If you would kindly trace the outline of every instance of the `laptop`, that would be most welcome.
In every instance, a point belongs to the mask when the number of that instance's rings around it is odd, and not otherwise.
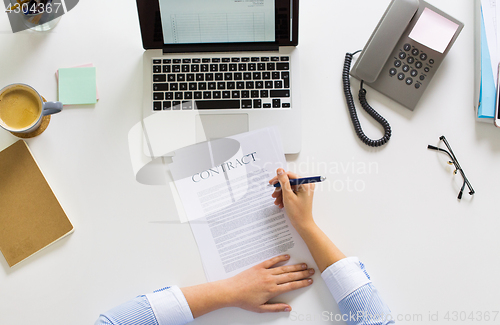
[[[275,125],[280,132],[285,153],[298,153],[301,147],[300,95],[299,90],[298,28],[299,0],[137,0],[137,4],[143,44],[145,51],[143,55],[143,153],[149,157],[173,156],[174,150],[200,142],[233,135]]]

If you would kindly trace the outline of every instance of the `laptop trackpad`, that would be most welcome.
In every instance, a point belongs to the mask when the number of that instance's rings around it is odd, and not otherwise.
[[[195,122],[196,128],[196,142],[200,142],[215,139],[227,137],[241,133],[248,132],[249,128],[248,121],[248,114],[223,114],[219,115],[213,114],[201,114],[196,116]]]

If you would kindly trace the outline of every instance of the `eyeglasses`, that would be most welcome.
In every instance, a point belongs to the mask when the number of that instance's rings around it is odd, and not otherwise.
[[[454,174],[457,174],[457,171],[459,171],[463,178],[463,182],[462,186],[458,195],[458,199],[461,199],[466,184],[468,186],[470,195],[473,195],[475,192],[468,180],[449,144],[445,137],[446,136],[442,136],[438,139],[442,140],[448,149],[449,150],[447,150],[437,147],[430,145],[426,148],[439,151],[446,153],[451,159],[452,160],[447,163],[455,166]]]

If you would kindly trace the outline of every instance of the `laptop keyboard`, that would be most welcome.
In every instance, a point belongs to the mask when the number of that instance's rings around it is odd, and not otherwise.
[[[243,109],[277,109],[290,108],[291,102],[290,63],[289,56],[268,56],[264,57],[233,57],[211,58],[182,58],[174,59],[152,58],[153,76],[153,111],[174,110],[189,110],[196,109],[200,110]]]

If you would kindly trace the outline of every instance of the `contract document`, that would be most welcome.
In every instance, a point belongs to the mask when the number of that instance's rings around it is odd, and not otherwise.
[[[303,262],[311,259],[307,247],[291,224],[284,210],[274,205],[274,200],[271,196],[275,187],[268,187],[268,181],[276,175],[276,168],[286,168],[286,162],[278,130],[271,128],[266,128],[226,138],[209,141],[176,151],[170,169],[199,249],[207,280],[214,281],[230,277],[271,257],[286,253],[291,255],[291,263]]]

